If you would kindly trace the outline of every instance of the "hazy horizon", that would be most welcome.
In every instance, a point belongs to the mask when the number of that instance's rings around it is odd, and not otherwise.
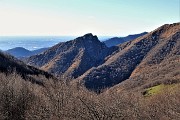
[[[72,40],[80,36],[0,36],[0,50],[6,51],[7,50],[19,47],[22,47],[28,50],[36,50],[38,49],[51,47],[61,42],[64,42]],[[109,38],[114,37],[112,36],[98,36],[99,40],[102,41],[107,40]]]
[[[0,17],[1,15],[0,24],[0,36],[81,36],[87,33],[92,33],[99,36],[127,36],[125,35],[140,33],[145,31],[149,32],[160,26],[164,24],[168,24],[175,23],[180,21],[180,0],[152,0],[148,1],[140,0],[102,0],[67,0],[16,0],[0,0]]]

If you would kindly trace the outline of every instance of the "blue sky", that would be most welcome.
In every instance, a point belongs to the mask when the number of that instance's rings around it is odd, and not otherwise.
[[[150,31],[164,24],[178,22],[180,21],[180,0],[0,0],[0,35],[71,35],[76,36],[85,34],[90,32],[97,35],[110,36],[124,36],[130,34],[138,33],[146,31]]]

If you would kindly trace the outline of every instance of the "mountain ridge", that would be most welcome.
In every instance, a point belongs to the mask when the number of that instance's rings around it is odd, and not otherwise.
[[[95,37],[90,33],[83,36],[77,38],[73,40],[57,44],[46,51],[43,54],[34,56],[28,58],[26,62],[31,65],[34,65],[41,68],[42,69],[48,71],[57,75],[64,75],[70,77],[76,78],[83,74],[86,71],[92,67],[97,66],[100,64],[102,64],[106,56],[107,57],[112,52],[114,48],[113,49],[109,49],[104,43],[100,42],[96,35]]]
[[[128,41],[135,39],[148,33],[149,32],[144,32],[142,33],[129,35],[125,37],[114,37],[109,39],[103,42],[107,45],[106,46],[110,47],[115,46],[117,46],[119,44],[121,44]]]

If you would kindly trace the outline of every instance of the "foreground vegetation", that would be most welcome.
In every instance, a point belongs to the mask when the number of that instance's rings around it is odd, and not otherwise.
[[[123,91],[119,92],[111,91],[110,90],[99,95],[92,92],[90,92],[83,88],[63,82],[59,80],[47,79],[40,76],[35,77],[44,81],[43,85],[32,84],[30,81],[26,81],[19,76],[15,73],[8,75],[1,73],[0,74],[0,118],[2,120],[43,120],[73,120],[71,119],[80,120],[131,120],[149,120],[160,119],[164,120],[175,119],[180,119],[180,85],[176,83],[175,87],[169,89],[164,87],[164,88],[159,89],[164,92],[158,92],[158,94],[153,94],[149,96],[144,96],[141,91],[132,92],[130,91]],[[152,88],[148,90],[150,91],[158,88]]]

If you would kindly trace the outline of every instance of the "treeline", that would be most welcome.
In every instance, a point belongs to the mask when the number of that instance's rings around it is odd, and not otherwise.
[[[77,87],[76,85],[69,84],[59,80],[48,79],[41,76],[33,76],[45,82],[43,86],[41,86],[25,80],[15,73],[7,75],[0,73],[0,120],[63,120],[156,120],[160,119],[164,120],[175,119],[180,119],[180,85],[176,85],[173,89],[164,89],[163,92],[150,96],[144,96],[141,91],[132,92],[130,91],[116,91],[110,90],[106,92],[99,94],[94,93],[87,90],[81,87]]]

